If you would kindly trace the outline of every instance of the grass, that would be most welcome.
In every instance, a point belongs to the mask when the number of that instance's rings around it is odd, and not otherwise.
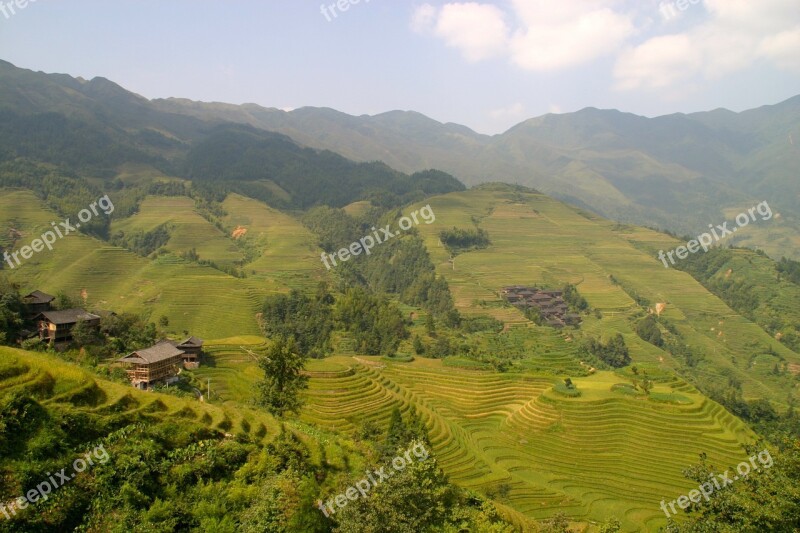
[[[503,286],[516,284],[559,287],[567,283],[574,283],[591,306],[601,312],[602,319],[587,315],[581,328],[583,334],[608,337],[618,332],[624,336],[635,364],[650,363],[669,370],[677,370],[682,364],[670,354],[641,340],[633,331],[633,319],[643,311],[621,286],[629,287],[653,303],[667,303],[663,315],[677,327],[692,350],[705,359],[693,370],[698,379],[726,386],[729,376],[741,381],[747,399],[767,398],[783,405],[789,396],[800,401],[800,394],[791,380],[773,376],[769,372],[777,362],[800,363],[800,356],[782,345],[756,325],[736,313],[687,274],[664,267],[656,256],[641,250],[645,243],[649,249],[673,249],[677,243],[674,238],[645,229],[616,224],[588,214],[540,194],[515,192],[504,186],[485,186],[470,190],[427,199],[436,214],[436,223],[418,227],[439,273],[446,277],[458,308],[464,314],[486,313],[517,327],[527,322],[519,311],[503,304],[499,291]],[[472,227],[476,224],[488,232],[492,244],[488,248],[458,255],[453,266],[438,237],[441,228]],[[563,342],[553,338],[550,353],[574,358]],[[756,365],[750,364],[754,350],[759,354]],[[543,350],[533,349],[533,356],[543,355]]]
[[[297,429],[351,435],[368,419],[386,428],[392,408],[415,409],[427,423],[435,450],[445,471],[457,484],[495,496],[508,512],[541,519],[560,511],[591,524],[613,515],[623,520],[625,531],[654,530],[664,523],[658,503],[691,489],[681,472],[704,451],[719,466],[733,465],[745,457],[740,445],[755,438],[742,423],[674,374],[681,364],[668,353],[640,340],[631,327],[642,311],[621,285],[652,301],[667,303],[664,316],[677,327],[690,347],[705,358],[694,371],[697,379],[725,383],[729,376],[741,381],[747,398],[767,398],[779,405],[798,393],[791,381],[768,374],[776,361],[800,364],[800,358],[712,295],[687,275],[667,268],[642,248],[673,249],[676,240],[649,230],[612,224],[538,194],[514,192],[504,187],[485,187],[428,199],[438,220],[418,227],[439,273],[447,278],[458,309],[466,315],[488,314],[507,323],[502,342],[518,351],[512,371],[502,374],[468,358],[396,360],[352,355],[352,339],[336,337],[337,356],[309,362],[310,389]],[[224,232],[197,215],[189,198],[147,198],[139,215],[114,222],[114,229],[147,230],[165,222],[175,225],[168,254],[149,260],[84,235],[72,235],[9,274],[27,290],[84,292],[89,307],[170,317],[170,333],[187,332],[205,338],[209,362],[193,373],[202,384],[211,381],[212,406],[170,397],[160,398],[166,409],[154,403],[157,396],[106,383],[56,359],[2,349],[0,357],[17,362],[17,369],[0,367],[0,388],[47,388],[49,380],[56,379],[50,401],[92,404],[81,408],[159,410],[160,417],[191,413],[213,425],[256,428],[263,423],[272,436],[277,423],[249,407],[259,375],[255,358],[266,348],[258,330],[257,314],[265,294],[296,288],[309,290],[327,276],[313,237],[296,219],[253,200],[232,194],[225,202]],[[603,318],[587,315],[580,330],[559,331],[531,324],[518,310],[501,302],[500,287],[517,284],[558,287],[572,282]],[[649,399],[634,394],[623,382],[631,377],[630,370],[588,372],[579,345],[583,335],[606,337],[622,333],[636,365],[656,383]],[[0,225],[21,230],[25,244],[60,217],[46,209],[31,192],[0,192]],[[457,256],[454,266],[437,238],[442,228],[475,226],[488,230],[492,245]],[[257,258],[244,267],[247,279],[236,279],[213,269],[181,260],[175,254],[194,247],[203,258],[230,264],[243,258],[243,250],[258,250]],[[582,395],[569,398],[553,390],[569,375]],[[491,347],[488,335],[476,334],[473,341]],[[227,232],[246,228],[240,244]],[[418,313],[417,330],[425,313]]]
[[[530,375],[507,375],[445,366],[441,361],[419,360],[412,363],[394,363],[378,358],[336,357],[330,360],[340,372],[313,372],[302,419],[313,425],[351,434],[367,419],[386,427],[392,408],[417,409],[430,429],[432,443],[445,471],[456,483],[480,492],[493,492],[502,484],[510,486],[509,496],[500,502],[529,517],[544,518],[560,510],[588,522],[599,521],[613,514],[623,519],[627,531],[646,525],[649,531],[665,523],[657,504],[664,497],[685,492],[692,485],[683,478],[681,470],[705,451],[717,464],[734,464],[746,455],[739,444],[755,438],[743,425],[697,392],[679,394],[691,402],[668,405],[619,396],[609,390],[618,378],[608,371],[573,380],[582,396],[570,399],[553,391],[554,380]],[[669,396],[676,381],[657,385],[654,394]]]
[[[186,197],[159,197],[149,196],[142,202],[138,213],[126,219],[113,221],[111,231],[115,233],[121,231],[127,234],[139,231],[148,233],[164,223],[169,227],[171,236],[164,248],[177,255],[195,249],[201,259],[209,260],[219,265],[231,265],[243,259],[241,252],[227,235],[210,223],[196,212],[193,199]]]
[[[138,313],[153,321],[167,315],[171,321],[167,333],[179,336],[186,332],[208,339],[260,334],[257,317],[264,297],[271,292],[281,292],[292,288],[309,289],[322,279],[322,270],[311,234],[298,221],[259,202],[232,195],[224,205],[230,214],[225,223],[246,225],[263,248],[261,257],[247,267],[251,272],[247,279],[238,279],[214,269],[180,259],[176,254],[195,247],[202,258],[229,265],[243,257],[235,241],[196,213],[192,199],[181,197],[150,197],[145,200],[139,213],[130,218],[113,221],[112,231],[148,231],[163,223],[171,224],[175,230],[165,249],[172,252],[154,259],[147,259],[84,234],[72,234],[56,243],[53,250],[37,254],[17,269],[5,271],[27,292],[37,289],[54,294],[63,291],[89,308]],[[51,227],[49,222],[63,219],[28,191],[4,190],[0,192],[0,226],[22,232],[14,250],[29,242]],[[4,247],[13,244],[7,236]],[[224,310],[224,318],[220,320],[220,309]]]

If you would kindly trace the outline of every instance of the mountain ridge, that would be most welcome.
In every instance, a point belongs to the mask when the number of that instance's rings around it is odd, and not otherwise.
[[[197,142],[216,124],[233,122],[287,135],[298,144],[319,150],[330,150],[356,162],[381,162],[406,174],[434,168],[450,173],[468,185],[502,180],[528,186],[615,220],[664,229],[693,236],[710,224],[724,220],[725,213],[766,200],[782,213],[777,229],[754,227],[736,242],[762,248],[774,257],[800,257],[800,243],[793,236],[800,232],[800,184],[793,170],[800,167],[800,146],[793,143],[795,137],[800,141],[800,96],[741,112],[719,110],[686,114],[678,113],[651,118],[620,111],[588,107],[574,113],[544,115],[523,121],[501,134],[483,135],[463,125],[440,122],[415,111],[394,110],[374,115],[353,116],[330,108],[306,107],[288,111],[251,104],[206,103],[177,98],[147,100],[102,77],[82,82],[66,75],[37,73],[2,63],[0,109],[9,108],[19,113],[56,112],[98,122],[147,131],[147,137],[174,136],[184,142]],[[165,150],[154,148],[162,156]]]

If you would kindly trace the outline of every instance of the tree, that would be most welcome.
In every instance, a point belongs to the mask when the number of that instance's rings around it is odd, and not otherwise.
[[[419,335],[415,335],[413,341],[413,348],[414,350],[417,355],[421,355],[425,353],[425,347]]]
[[[409,439],[409,430],[404,421],[399,408],[395,407],[392,411],[386,440],[382,452],[382,458],[387,459],[392,458],[399,448],[403,446]]]
[[[569,526],[569,518],[562,512],[558,512],[551,518],[543,522],[540,530],[543,533],[576,533]]]
[[[56,296],[55,301],[53,305],[58,310],[72,309],[77,307],[76,302],[68,295],[64,291],[59,291]]]
[[[621,529],[621,525],[619,520],[612,517],[602,524],[600,529],[600,533],[618,533]]]
[[[22,311],[22,305],[17,286],[4,278],[6,277],[0,277],[0,336],[5,340],[0,343],[11,342],[17,338],[19,331],[23,324],[21,317]]]
[[[447,326],[454,329],[460,327],[462,319],[457,309],[452,309],[446,313],[445,322]]]
[[[699,504],[690,504],[688,521],[672,525],[671,531],[697,533],[713,531],[726,533],[758,531],[790,532],[800,530],[800,442],[794,437],[781,441],[779,449],[747,446],[746,451],[758,468],[724,489],[712,491],[709,501],[703,501]],[[701,462],[684,471],[685,477],[699,483],[707,483],[711,477],[720,472],[719,466],[709,464],[706,457],[701,454]]]
[[[394,470],[389,478],[372,489],[367,498],[359,498],[336,512],[333,516],[338,523],[337,533],[413,533],[439,531],[455,531],[459,529],[446,527],[451,523],[455,510],[459,508],[459,491],[449,482],[433,457],[424,458],[412,455],[411,460],[402,471]],[[413,447],[418,450],[422,443],[416,442]]]
[[[639,337],[645,341],[658,347],[662,347],[664,343],[661,332],[658,327],[656,320],[651,314],[638,322],[635,329]]]
[[[433,316],[429,313],[426,317],[425,327],[427,332],[429,336],[435,336],[436,332],[436,328],[435,323]]]
[[[593,338],[589,339],[585,346],[588,351],[613,367],[620,368],[630,364],[631,360],[626,344],[622,335],[618,333],[610,340],[605,344]]]
[[[264,379],[257,383],[258,391],[257,402],[276,416],[282,416],[289,411],[297,413],[301,405],[299,392],[308,386],[308,377],[302,374],[307,357],[299,353],[293,338],[287,339],[279,337],[270,348],[265,356],[260,359],[258,365],[260,369],[264,371]]]
[[[155,343],[157,335],[155,324],[146,322],[139,316],[128,313],[117,315],[110,315],[102,319],[100,329],[102,333],[108,337],[108,348],[115,353],[126,353],[151,346]]]
[[[93,326],[84,320],[79,320],[73,327],[71,331],[71,335],[75,344],[82,347],[96,345],[100,343],[102,339],[96,327]]]
[[[646,372],[645,372],[642,379],[639,383],[640,387],[647,397],[650,393],[654,385],[653,381],[648,377]]]

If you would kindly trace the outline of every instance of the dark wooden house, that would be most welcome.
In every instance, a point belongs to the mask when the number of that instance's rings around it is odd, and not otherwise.
[[[40,339],[53,343],[60,342],[67,342],[72,340],[72,329],[78,322],[82,321],[93,327],[99,328],[101,317],[97,315],[89,313],[81,308],[72,309],[57,311],[46,311],[39,314],[36,318]]]
[[[200,359],[204,342],[202,339],[192,336],[179,343],[175,341],[170,341],[175,347],[184,352],[184,356],[183,359],[185,368],[190,369],[198,368],[200,364]]]
[[[52,309],[52,303],[56,297],[37,290],[21,298],[24,308],[25,318],[29,320],[35,319],[41,313],[49,311]]]

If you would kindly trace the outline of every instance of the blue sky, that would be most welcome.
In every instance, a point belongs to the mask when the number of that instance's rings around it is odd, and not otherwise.
[[[800,93],[800,2],[796,0],[572,0],[513,0],[489,2],[409,2],[394,0],[341,0],[347,11],[328,8],[323,15],[320,0],[213,1],[201,0],[69,0],[36,0],[10,14],[9,0],[0,0],[0,57],[21,67],[86,77],[104,76],[148,98],[181,97],[204,101],[245,102],[286,109],[308,106],[327,106],[352,114],[374,114],[397,109],[418,111],[442,122],[458,122],[483,133],[498,133],[527,118],[551,112],[571,112],[585,107],[614,108],[649,116],[726,107],[737,111],[781,101]]]

